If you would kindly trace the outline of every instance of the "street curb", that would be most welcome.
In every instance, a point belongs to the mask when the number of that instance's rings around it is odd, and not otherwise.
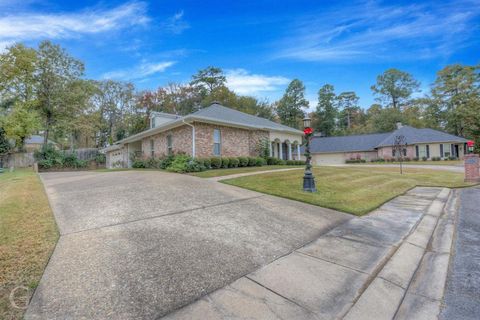
[[[436,319],[440,309],[441,298],[443,294],[448,266],[448,257],[451,246],[451,236],[441,240],[434,240],[434,238],[442,237],[443,233],[439,231],[439,220],[451,217],[445,214],[445,209],[453,194],[450,189],[444,188],[432,202],[416,225],[404,239],[390,258],[381,268],[371,283],[359,297],[344,317],[344,319],[418,319],[420,314],[422,319],[432,318]],[[432,243],[435,243],[435,249],[439,248],[441,252],[432,250]],[[446,250],[448,240],[450,240],[447,253]],[[435,294],[430,294],[433,287]]]

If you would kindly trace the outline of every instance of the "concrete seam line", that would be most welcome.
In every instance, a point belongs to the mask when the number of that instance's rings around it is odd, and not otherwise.
[[[309,307],[304,306],[293,300],[277,292],[272,289],[253,279],[248,276],[250,275],[245,275],[247,276],[243,276],[258,285],[273,293],[298,306],[302,308],[315,315],[316,315],[316,313],[308,308]]]
[[[295,253],[306,256],[310,258],[316,259],[322,261],[329,263],[346,268],[363,274],[369,275],[369,273],[364,271],[359,270],[345,265],[331,261],[305,253],[300,251],[295,251]]]
[[[125,225],[137,222],[165,217],[199,210],[230,204],[265,197],[263,194],[258,196],[233,200],[221,203],[213,204],[214,205],[199,206],[194,208],[182,210],[178,211],[168,212],[164,214],[154,216],[141,218],[107,225],[90,228],[80,230],[62,234],[62,235],[66,236],[100,229],[117,226],[121,225]],[[154,212],[156,211],[151,211]]]

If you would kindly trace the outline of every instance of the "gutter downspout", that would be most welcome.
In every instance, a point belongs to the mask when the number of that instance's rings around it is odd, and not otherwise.
[[[195,152],[196,154],[195,145],[195,126],[184,121],[186,120],[182,119],[182,122],[187,125],[191,127],[192,127],[192,157],[195,158]]]

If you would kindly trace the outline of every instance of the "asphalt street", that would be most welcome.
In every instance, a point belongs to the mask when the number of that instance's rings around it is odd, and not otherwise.
[[[459,189],[460,199],[459,212],[457,218],[457,228],[452,260],[451,259],[444,300],[444,308],[441,315],[441,319],[480,319],[480,188]]]

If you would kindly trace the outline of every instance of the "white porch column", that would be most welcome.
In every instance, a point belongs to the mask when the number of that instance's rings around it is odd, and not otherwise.
[[[269,140],[269,156],[272,157],[273,155],[272,141],[271,143]]]
[[[283,143],[280,142],[279,145],[279,159],[283,159]]]
[[[292,160],[292,147],[291,143],[288,143],[288,160]]]
[[[301,158],[300,149],[300,144],[297,144],[297,152],[298,160],[302,159]]]

